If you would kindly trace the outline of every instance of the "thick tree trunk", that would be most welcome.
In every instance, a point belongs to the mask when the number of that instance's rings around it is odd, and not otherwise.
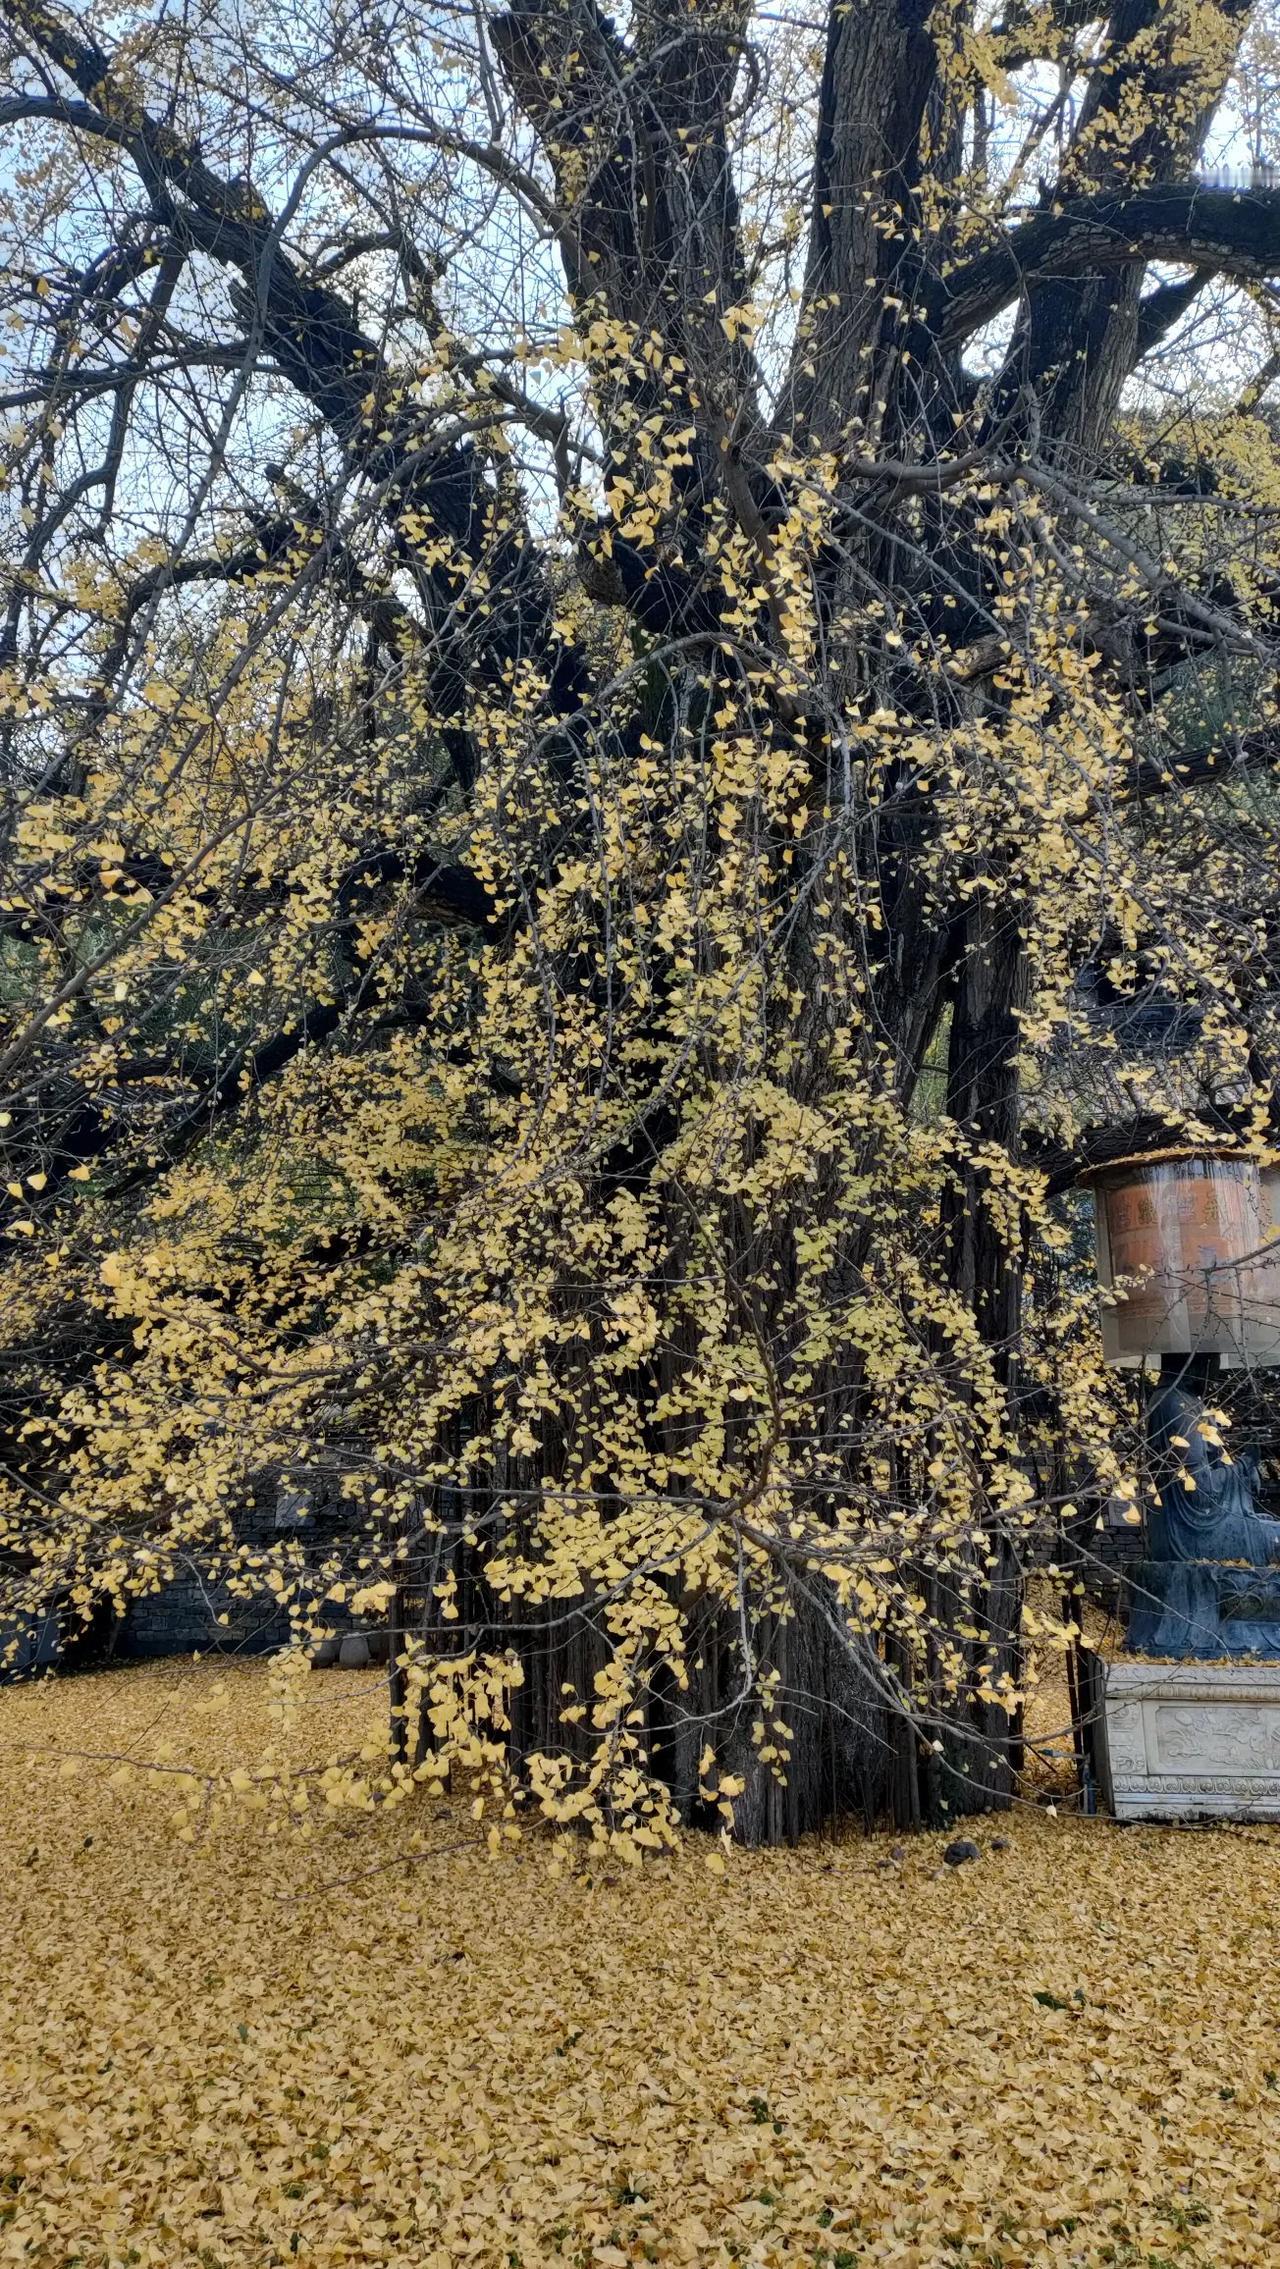
[[[747,1786],[734,1808],[734,1835],[748,1845],[794,1844],[802,1837],[860,1819],[867,1828],[883,1816],[890,1799],[893,1759],[890,1722],[881,1693],[834,1629],[834,1603],[815,1597],[798,1601],[795,1619],[771,1634],[770,1654],[781,1675],[778,1711],[790,1730],[790,1749],[783,1780],[755,1762],[745,1727],[730,1747],[729,1770],[746,1772]]]
[[[951,1280],[975,1318],[1003,1409],[1005,1436],[988,1447],[1010,1459],[1015,1452],[1022,1272],[1020,1240],[1006,1193],[997,1188],[983,1153],[994,1161],[1017,1159],[1019,1134],[1018,1011],[1025,1002],[1028,976],[1019,905],[1012,892],[996,888],[974,898],[955,984],[948,1066],[948,1113],[959,1129],[966,1155],[948,1206]],[[1023,1579],[1014,1537],[994,1524],[974,1543],[970,1565],[939,1584],[938,1617],[959,1632],[976,1626],[979,1638],[958,1638],[976,1689],[1018,1684]],[[931,1768],[926,1817],[1008,1806],[1019,1755],[1019,1721],[996,1702],[973,1692],[962,1723],[944,1737],[943,1769]]]

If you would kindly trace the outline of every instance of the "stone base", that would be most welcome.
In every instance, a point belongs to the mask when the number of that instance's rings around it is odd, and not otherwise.
[[[1107,1664],[1103,1696],[1101,1762],[1104,1796],[1118,1819],[1219,1818],[1280,1821],[1280,1664],[1155,1664],[1129,1658]]]

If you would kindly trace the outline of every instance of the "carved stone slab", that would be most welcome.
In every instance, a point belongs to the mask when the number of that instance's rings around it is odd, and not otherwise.
[[[1104,1793],[1116,1817],[1135,1819],[1210,1817],[1280,1821],[1280,1663],[1162,1664],[1131,1659],[1108,1663],[1105,1674],[1102,1757]]]

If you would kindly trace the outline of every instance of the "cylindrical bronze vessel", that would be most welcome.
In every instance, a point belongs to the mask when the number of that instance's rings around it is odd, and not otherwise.
[[[1103,1353],[1110,1364],[1134,1368],[1167,1354],[1217,1354],[1226,1365],[1252,1367],[1280,1363],[1280,1242],[1280,1169],[1260,1170],[1256,1160],[1239,1155],[1199,1153],[1124,1161],[1098,1174],[1094,1184],[1099,1281],[1105,1293],[1117,1292],[1102,1308]]]

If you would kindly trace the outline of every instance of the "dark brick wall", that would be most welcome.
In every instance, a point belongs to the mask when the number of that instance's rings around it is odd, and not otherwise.
[[[287,1639],[287,1620],[269,1593],[249,1601],[234,1599],[223,1584],[203,1584],[195,1574],[182,1575],[155,1594],[131,1602],[112,1650],[116,1658],[153,1658],[196,1651],[214,1651],[247,1655],[274,1651]],[[223,1612],[230,1618],[225,1625],[217,1620]]]
[[[61,1640],[56,1616],[51,1614],[7,1623],[0,1622],[0,1680],[54,1667],[61,1651]],[[9,1648],[15,1649],[10,1660]]]
[[[153,1658],[200,1651],[253,1655],[272,1652],[288,1641],[288,1619],[265,1588],[254,1598],[233,1597],[225,1585],[186,1569],[155,1594],[131,1601],[122,1625],[113,1635],[109,1650],[115,1659]],[[341,1495],[339,1474],[289,1477],[263,1472],[234,1520],[235,1533],[240,1544],[269,1547],[287,1538],[300,1543],[307,1554],[322,1552],[350,1524],[351,1510]],[[217,1618],[225,1612],[229,1621],[222,1625]]]

